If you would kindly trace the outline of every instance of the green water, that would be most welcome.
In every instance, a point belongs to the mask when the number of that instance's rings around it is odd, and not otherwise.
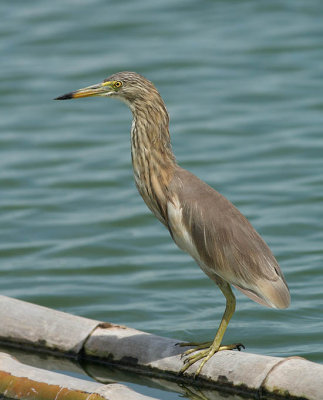
[[[134,70],[151,79],[161,92],[170,113],[173,148],[179,163],[199,176],[231,200],[249,219],[269,244],[280,263],[290,287],[292,299],[291,307],[284,311],[268,310],[237,293],[237,311],[226,334],[226,342],[242,341],[250,352],[279,356],[297,355],[323,363],[322,287],[323,239],[323,144],[322,23],[323,3],[319,0],[255,1],[169,1],[39,0],[34,1],[1,1],[0,127],[0,293],[82,316],[119,323],[161,335],[186,340],[204,341],[213,337],[224,308],[224,297],[188,256],[176,248],[163,226],[151,215],[136,190],[132,177],[129,137],[131,114],[124,104],[108,99],[93,98],[67,102],[51,101],[58,95],[95,83],[119,70]],[[178,397],[165,392],[165,399]]]

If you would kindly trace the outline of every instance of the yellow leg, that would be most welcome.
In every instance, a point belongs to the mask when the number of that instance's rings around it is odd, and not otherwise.
[[[234,313],[235,309],[236,302],[235,297],[233,293],[229,284],[221,279],[217,281],[217,283],[226,298],[226,307],[222,319],[215,337],[213,343],[204,343],[200,345],[193,349],[191,349],[184,353],[183,355],[187,357],[184,362],[184,366],[181,370],[180,373],[184,372],[192,365],[197,361],[202,360],[195,374],[196,377],[200,372],[206,362],[217,352],[222,350],[239,349],[244,346],[240,343],[236,344],[220,346],[229,322]]]

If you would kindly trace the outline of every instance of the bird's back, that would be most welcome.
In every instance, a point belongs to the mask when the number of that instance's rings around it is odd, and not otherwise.
[[[177,166],[169,186],[170,200],[168,204],[168,224],[170,232],[178,246],[189,253],[198,263],[207,275],[215,280],[219,276],[236,287],[253,300],[267,306],[275,308],[287,308],[290,302],[290,294],[282,272],[270,249],[248,221],[231,202],[204,182],[191,173]]]

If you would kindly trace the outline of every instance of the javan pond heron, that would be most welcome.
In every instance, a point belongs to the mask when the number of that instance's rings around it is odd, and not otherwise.
[[[62,100],[93,96],[101,96],[121,99],[130,107],[133,117],[131,132],[131,146],[132,162],[136,186],[146,204],[159,220],[169,231],[171,236],[179,248],[190,254],[207,276],[217,284],[226,298],[226,308],[213,342],[200,344],[192,343],[180,343],[184,346],[195,345],[184,353],[185,358],[182,373],[197,361],[202,360],[195,374],[198,375],[204,365],[217,351],[229,349],[239,349],[244,346],[239,343],[228,345],[221,345],[228,324],[235,311],[236,300],[230,285],[234,286],[251,299],[261,304],[272,308],[283,309],[290,305],[290,293],[282,272],[270,249],[248,221],[231,202],[194,175],[177,164],[171,147],[169,129],[169,116],[162,98],[152,82],[135,72],[118,72],[100,83],[60,96],[55,100]]]

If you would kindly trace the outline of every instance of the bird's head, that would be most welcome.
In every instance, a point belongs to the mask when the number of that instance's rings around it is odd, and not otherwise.
[[[148,80],[142,76],[134,72],[123,71],[112,75],[100,83],[83,88],[58,97],[54,100],[63,100],[70,99],[93,96],[114,97],[121,99],[131,106],[137,100],[146,100],[157,94],[159,98],[158,92],[153,84]]]

